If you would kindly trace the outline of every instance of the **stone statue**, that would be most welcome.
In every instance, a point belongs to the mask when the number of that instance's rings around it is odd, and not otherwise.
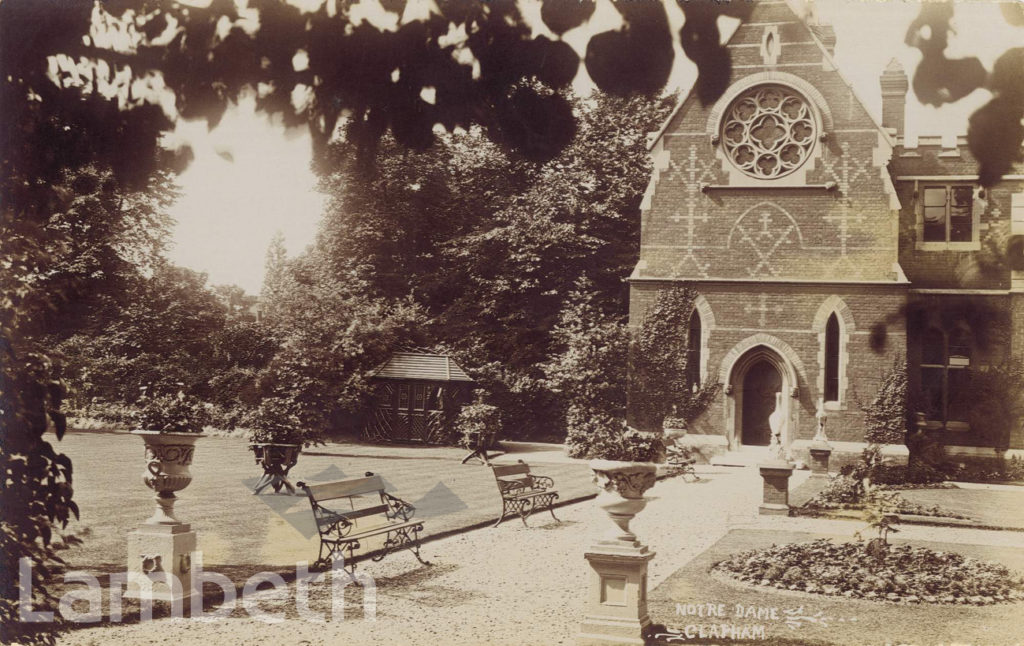
[[[818,423],[817,431],[813,441],[826,444],[829,443],[825,431],[825,426],[827,419],[827,413],[825,409],[823,401],[819,401],[818,409],[816,413],[816,419]]]
[[[775,458],[783,462],[786,458],[785,453],[781,438],[785,423],[785,414],[782,403],[782,393],[778,391],[775,395],[775,407],[768,420],[771,433],[770,453]]]

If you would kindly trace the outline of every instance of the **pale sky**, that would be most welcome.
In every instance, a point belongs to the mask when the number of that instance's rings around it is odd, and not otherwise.
[[[204,122],[179,124],[174,137],[191,142],[196,158],[179,179],[184,194],[171,211],[177,223],[169,256],[173,262],[208,273],[212,284],[233,283],[256,295],[261,287],[266,249],[276,230],[284,233],[289,254],[294,256],[313,241],[325,198],[314,190],[315,180],[310,169],[310,138],[303,128],[287,131],[254,112],[251,99],[228,111],[218,128],[207,134]],[[837,35],[836,58],[839,67],[871,112],[880,114],[879,75],[892,57],[899,59],[911,76],[920,54],[903,44],[905,30],[919,10],[917,2],[850,0],[818,0],[817,16],[834,24]],[[951,57],[977,55],[989,70],[998,54],[1023,42],[1024,30],[1007,26],[994,2],[965,2],[956,5],[955,34],[946,53]],[[907,121],[908,135],[964,131],[968,115],[989,98],[981,89],[958,103],[938,109],[918,104],[909,92]],[[582,57],[588,34],[615,27],[619,16],[607,0],[601,0],[591,23],[566,34],[566,39]],[[695,75],[695,67],[682,54],[677,43],[671,87],[687,89]],[[519,0],[536,33],[547,33],[539,19],[539,0]],[[667,3],[676,39],[684,16],[674,2]],[[582,66],[574,86],[583,92],[591,85]],[[377,0],[362,0],[368,18],[372,21]],[[730,20],[722,19],[723,38],[728,38]],[[430,0],[409,0],[409,5],[422,4]]]

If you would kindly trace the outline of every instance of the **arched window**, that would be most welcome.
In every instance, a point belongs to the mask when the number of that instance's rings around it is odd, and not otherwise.
[[[839,401],[840,332],[837,314],[832,313],[827,322],[825,332],[825,364],[824,401]]]
[[[695,308],[689,320],[687,339],[687,363],[686,368],[687,384],[691,386],[701,383],[701,337],[702,333],[700,315]]]
[[[924,411],[928,419],[945,423],[963,423],[967,421],[970,410],[969,392],[970,366],[973,346],[970,332],[963,328],[957,328],[948,334],[932,326],[922,335],[921,360],[921,387],[928,410]]]

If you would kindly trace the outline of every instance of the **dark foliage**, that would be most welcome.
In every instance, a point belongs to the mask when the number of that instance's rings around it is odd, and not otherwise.
[[[687,332],[697,294],[691,287],[673,287],[660,292],[654,304],[645,314],[631,341],[629,352],[629,419],[638,429],[661,432],[665,418],[671,414],[690,421],[699,416],[718,394],[719,383],[691,384],[687,382]]]
[[[149,277],[137,276],[120,295],[121,304],[107,306],[102,313],[102,324],[84,328],[55,344],[64,361],[64,374],[72,388],[67,404],[74,415],[125,423],[119,411],[130,410],[144,394],[144,388],[171,396],[179,391],[213,405],[211,424],[228,429],[236,427],[244,408],[257,402],[258,374],[276,353],[279,345],[271,328],[257,321],[250,311],[254,299],[235,286],[207,287],[205,274],[159,262]]]
[[[292,400],[280,397],[267,397],[242,417],[242,423],[250,429],[249,441],[257,443],[297,444],[306,447],[322,443],[321,429],[306,427],[295,409],[295,404]]]
[[[872,444],[903,444],[906,439],[908,425],[910,421],[907,401],[908,393],[908,380],[906,358],[902,355],[897,355],[891,367],[884,375],[878,392],[865,412],[865,440]]]

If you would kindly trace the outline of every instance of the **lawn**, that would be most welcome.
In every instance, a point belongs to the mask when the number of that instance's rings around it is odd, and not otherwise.
[[[316,559],[319,542],[306,496],[251,495],[251,489],[261,473],[243,439],[227,437],[206,437],[197,442],[192,472],[194,481],[179,494],[174,513],[198,532],[205,567],[226,573],[238,582],[255,572],[293,570],[296,562]],[[292,472],[291,481],[321,482],[362,476],[368,470],[382,475],[389,490],[416,506],[418,519],[424,519],[426,536],[439,535],[497,518],[502,505],[490,468],[459,464],[465,450],[441,447],[369,447],[360,445],[330,444],[305,452]],[[84,544],[61,553],[73,568],[101,574],[125,570],[128,533],[153,514],[153,493],[143,485],[143,441],[126,433],[70,432],[56,447],[73,458],[75,499],[81,510],[81,522],[73,522],[68,529],[82,536]],[[554,476],[563,500],[594,494],[591,471],[583,464],[542,465],[536,471]]]
[[[756,642],[782,645],[813,644],[859,645],[893,643],[919,644],[960,643],[995,645],[1020,643],[1022,635],[1020,619],[1024,603],[1007,603],[989,606],[911,605],[837,598],[746,585],[709,573],[713,564],[734,553],[783,543],[807,541],[824,536],[799,532],[734,530],[649,593],[650,614],[654,622],[679,629],[691,626],[692,638],[674,641],[699,644]],[[1024,573],[1024,549],[924,542],[914,542],[936,550],[955,551],[977,558],[996,561]],[[764,630],[756,639],[730,639],[721,634],[722,624],[739,629]],[[699,637],[700,626],[704,626],[705,640]],[[737,607],[743,608],[743,617],[737,617]],[[713,625],[718,625],[719,636],[713,634]],[[658,643],[674,643],[663,637]]]

